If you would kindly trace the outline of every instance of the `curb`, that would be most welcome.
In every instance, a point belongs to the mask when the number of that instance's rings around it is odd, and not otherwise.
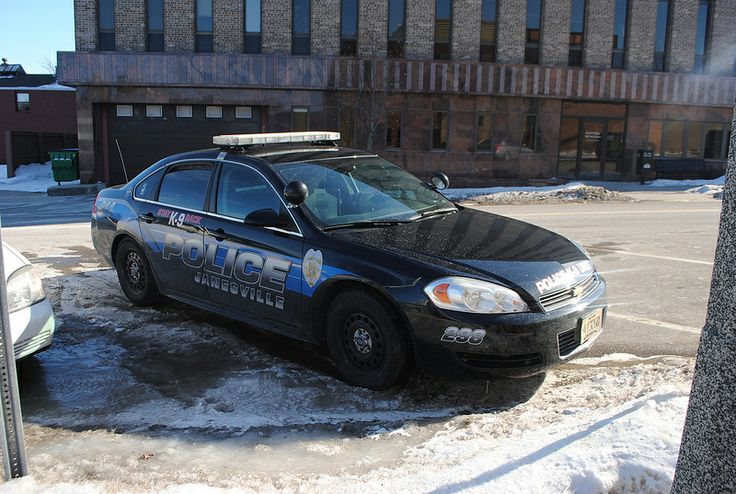
[[[63,185],[52,186],[47,189],[47,196],[70,196],[91,195],[95,195],[106,187],[101,183],[97,183],[95,184],[85,184]]]

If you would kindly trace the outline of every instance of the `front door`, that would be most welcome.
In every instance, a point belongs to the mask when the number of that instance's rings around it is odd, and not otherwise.
[[[625,122],[621,119],[598,119],[582,118],[580,122],[580,127],[577,160],[575,171],[575,178],[584,179],[610,179],[620,178],[623,164],[624,152],[624,130]]]

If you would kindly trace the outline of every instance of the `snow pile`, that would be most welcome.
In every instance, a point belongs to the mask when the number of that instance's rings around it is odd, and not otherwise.
[[[540,187],[505,187],[448,189],[443,193],[451,200],[476,204],[524,204],[541,202],[548,203],[588,202],[605,201],[628,201],[632,199],[618,192],[612,191],[600,186],[592,186],[577,182],[565,185]]]
[[[711,180],[701,179],[683,180],[661,179],[654,180],[648,183],[649,186],[654,187],[686,186],[687,187],[697,187],[707,185],[725,185],[725,175]]]
[[[43,164],[36,163],[19,166],[15,171],[15,177],[11,178],[0,178],[0,190],[32,192],[46,192],[49,187],[58,185],[54,180],[50,161]],[[0,176],[7,177],[7,165],[0,165]],[[71,182],[63,182],[66,184],[79,184],[79,180]]]

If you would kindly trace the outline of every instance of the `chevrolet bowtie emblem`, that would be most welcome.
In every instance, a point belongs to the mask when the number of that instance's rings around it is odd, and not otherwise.
[[[581,296],[584,290],[583,287],[579,286],[572,288],[572,292],[573,298],[577,298]]]

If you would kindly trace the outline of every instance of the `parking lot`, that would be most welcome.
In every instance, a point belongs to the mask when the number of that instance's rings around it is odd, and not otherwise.
[[[378,393],[349,387],[338,380],[322,349],[304,346],[173,302],[154,308],[133,308],[121,292],[114,271],[101,262],[91,245],[88,222],[41,224],[31,208],[13,208],[15,227],[3,228],[3,239],[21,251],[39,268],[59,319],[54,347],[22,365],[22,403],[27,425],[30,460],[40,482],[69,477],[119,482],[121,463],[127,462],[125,483],[161,488],[188,471],[189,480],[223,486],[249,484],[242,471],[230,471],[225,457],[248,463],[252,474],[267,476],[286,471],[291,475],[343,472],[359,473],[379,467],[395,465],[410,448],[419,447],[458,417],[469,413],[484,417],[526,414],[538,417],[528,427],[539,427],[583,401],[589,406],[608,406],[617,398],[637,397],[660,381],[687,382],[692,359],[680,359],[643,377],[624,357],[609,382],[628,382],[608,396],[593,399],[579,386],[598,371],[595,367],[565,366],[546,380],[454,383],[416,375],[403,389]],[[639,202],[509,206],[495,206],[490,210],[550,228],[583,244],[609,283],[610,309],[606,331],[587,356],[627,353],[642,357],[672,355],[690,357],[695,353],[704,318],[721,202],[685,193],[652,194],[632,193]],[[166,468],[138,461],[148,455],[168,458]],[[23,200],[36,205],[37,196]],[[90,447],[89,437],[100,439]],[[71,209],[88,207],[82,202]]]

